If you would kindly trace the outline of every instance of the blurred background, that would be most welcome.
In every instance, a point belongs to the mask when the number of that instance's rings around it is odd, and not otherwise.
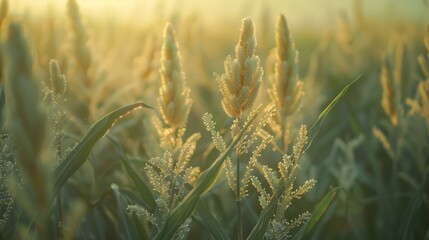
[[[80,138],[92,123],[111,110],[138,100],[155,107],[159,86],[159,63],[163,29],[166,22],[171,22],[175,29],[183,60],[183,67],[194,103],[191,111],[186,136],[196,131],[204,134],[196,152],[204,152],[211,141],[200,119],[205,112],[212,113],[216,122],[226,130],[230,123],[220,104],[220,95],[214,73],[222,73],[225,57],[234,53],[242,17],[251,16],[256,24],[257,52],[266,71],[258,99],[258,103],[267,103],[266,87],[273,72],[272,50],[275,46],[275,29],[277,16],[284,13],[299,55],[299,70],[306,92],[300,113],[295,116],[292,125],[294,134],[300,124],[313,124],[320,113],[344,87],[360,75],[359,79],[325,120],[321,129],[304,158],[300,178],[301,183],[310,178],[317,179],[317,185],[298,203],[292,205],[291,215],[307,210],[311,210],[329,189],[338,186],[345,190],[317,226],[309,239],[429,239],[429,187],[429,100],[429,67],[428,63],[429,35],[427,31],[429,5],[427,0],[264,0],[171,1],[163,0],[79,0],[80,21],[69,14],[66,0],[14,0],[9,3],[10,16],[24,25],[34,59],[35,68],[41,79],[48,79],[48,62],[53,58],[58,60],[70,83],[65,130]],[[98,145],[93,154],[93,166],[87,166],[80,170],[64,195],[75,199],[97,197],[114,182],[129,183],[123,171],[107,167],[106,159],[118,162],[117,157],[106,139]],[[140,137],[151,135],[150,113],[141,113],[138,117],[128,118],[112,132],[118,138],[128,154],[136,159],[135,164],[142,169],[144,160],[155,156],[150,146],[158,139]],[[80,73],[76,73],[79,57],[73,50],[76,44],[90,52],[89,68]],[[99,220],[99,239],[116,221],[101,217],[91,210],[85,216],[85,221]],[[212,209],[220,209],[217,217],[228,222],[232,209],[213,200],[209,205]],[[263,155],[261,162],[273,164],[282,156],[277,153]],[[90,90],[82,90],[76,83],[81,78],[92,82]],[[77,236],[83,238],[90,227],[82,222]],[[189,235],[195,239],[204,237],[204,231],[198,228]],[[249,225],[255,222],[254,213],[248,213]],[[393,113],[381,104],[387,98]],[[212,194],[221,199],[225,196],[219,190]],[[79,34],[85,36],[81,42],[75,41]],[[81,92],[87,92],[86,98],[79,100]],[[258,203],[255,196],[250,201],[255,207]],[[102,176],[97,175],[100,169],[105,169]]]

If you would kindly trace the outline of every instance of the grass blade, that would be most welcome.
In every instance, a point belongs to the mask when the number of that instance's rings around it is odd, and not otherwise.
[[[81,166],[85,162],[89,155],[92,149],[96,142],[106,134],[112,127],[117,120],[121,118],[125,115],[134,110],[140,108],[146,108],[153,109],[153,108],[141,102],[139,102],[123,107],[111,112],[103,117],[98,121],[92,125],[88,132],[82,139],[79,143],[54,171],[53,176],[53,192],[55,196],[63,185]]]
[[[232,142],[226,150],[216,159],[212,165],[201,173],[196,182],[194,187],[183,200],[170,214],[167,218],[165,223],[158,234],[155,237],[155,239],[172,239],[172,238],[177,230],[192,213],[196,207],[201,195],[210,189],[213,184],[215,183],[223,163],[226,158],[233,149],[249,126],[253,121],[256,117],[256,114],[241,130],[239,134],[234,138]]]
[[[145,206],[145,201],[139,193],[137,193],[130,189],[124,188],[120,188],[120,191],[122,195],[126,197],[129,201],[142,206]]]
[[[273,195],[270,201],[267,206],[266,206],[262,212],[256,225],[252,230],[250,234],[247,239],[248,240],[256,240],[263,239],[267,228],[271,218],[272,218],[276,211],[278,204],[279,197],[281,196],[284,190],[284,179],[282,178],[279,183],[278,188],[277,186],[278,191]]]
[[[428,180],[429,172],[429,167],[428,167],[424,176],[422,182],[419,187],[418,192],[417,190],[415,194],[413,200],[408,207],[407,216],[405,221],[403,221],[401,228],[403,228],[403,238],[401,239],[407,239],[407,237],[412,236],[412,232],[411,234],[410,231],[412,224],[414,218],[413,218],[417,211],[420,205],[423,200],[423,195],[425,191],[424,189],[427,189]]]
[[[196,211],[199,216],[197,220],[204,228],[210,232],[215,240],[229,240],[230,238],[220,222],[215,218],[206,205],[204,201],[200,199],[198,203]]]
[[[122,160],[122,162],[129,176],[133,182],[137,190],[140,194],[144,200],[144,202],[143,206],[151,212],[153,212],[156,206],[156,203],[153,197],[149,187],[146,184],[141,178],[131,165],[127,157],[126,157],[122,148],[114,137],[110,136],[108,136],[109,138],[112,142],[116,150],[116,151],[120,156]]]
[[[306,223],[294,237],[293,239],[300,239],[311,231],[319,220],[321,219],[331,205],[332,202],[336,196],[340,188],[333,188],[335,189],[331,189],[328,193],[326,193],[322,200],[318,203],[311,216]]]
[[[119,239],[141,239],[141,236],[139,236],[138,232],[135,225],[131,218],[131,217],[126,210],[128,203],[127,201],[121,193],[118,186],[116,184],[112,184],[111,187],[115,195],[117,203],[118,225],[119,223]]]
[[[3,126],[3,122],[5,121],[3,121],[4,115],[3,116],[4,112],[5,100],[4,88],[0,85],[0,130]]]
[[[309,142],[305,150],[308,150],[314,140],[318,134],[323,123],[323,121],[330,112],[336,105],[345,95],[350,87],[363,76],[360,74],[351,82],[344,87],[337,95],[328,105],[319,115],[317,120],[316,120],[308,131],[308,133],[312,135],[308,137],[310,138]]]

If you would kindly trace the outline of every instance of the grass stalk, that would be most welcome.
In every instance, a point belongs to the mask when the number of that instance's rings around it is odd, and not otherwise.
[[[243,239],[242,220],[242,213],[241,206],[242,204],[240,190],[240,141],[237,145],[236,150],[236,204],[237,224],[237,239]],[[239,116],[237,125],[238,127],[238,132],[240,132],[240,118]]]

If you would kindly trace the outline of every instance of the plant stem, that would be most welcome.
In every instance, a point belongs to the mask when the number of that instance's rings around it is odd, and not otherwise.
[[[241,140],[240,140],[236,147],[236,161],[237,159],[236,166],[236,203],[237,223],[237,239],[239,240],[243,239],[242,224],[241,203],[240,184],[240,151],[241,143],[240,145]],[[240,116],[238,119],[238,133],[240,130]]]
[[[61,202],[60,192],[57,196],[57,200],[59,215],[59,220],[57,228],[58,228],[58,235],[61,240],[63,237],[63,218]]]
[[[285,135],[286,121],[282,122],[281,123],[281,143],[280,143],[282,147],[283,152],[287,152],[286,142]],[[281,121],[284,119],[279,120]]]

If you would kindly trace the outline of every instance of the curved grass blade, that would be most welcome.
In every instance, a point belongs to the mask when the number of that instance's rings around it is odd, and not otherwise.
[[[215,240],[230,240],[230,238],[220,222],[215,218],[206,205],[204,201],[200,199],[198,202],[197,209],[196,209],[198,217],[195,217],[195,220],[200,224],[207,230],[210,232]]]
[[[311,216],[306,223],[294,237],[293,239],[300,239],[311,231],[319,220],[321,219],[331,205],[332,201],[333,201],[337,194],[341,189],[339,188],[334,188],[329,191],[317,205]]]
[[[337,95],[328,105],[319,115],[317,120],[316,120],[308,131],[309,135],[309,142],[306,147],[305,151],[308,150],[311,145],[313,141],[317,136],[320,130],[324,120],[326,117],[330,112],[336,105],[345,95],[350,87],[363,76],[360,74],[351,82],[344,87]]]
[[[147,105],[142,102],[137,102],[121,108],[120,108],[111,112],[103,117],[94,124],[91,127],[88,132],[71,152],[60,164],[53,172],[53,191],[54,197],[63,185],[81,166],[87,159],[93,147],[97,141],[105,135],[112,128],[116,121],[132,111],[139,108],[145,108],[154,109]]]
[[[250,234],[247,239],[248,240],[256,240],[263,239],[266,232],[266,230],[270,221],[275,213],[277,209],[279,197],[283,194],[284,188],[285,183],[283,178],[282,177],[277,188],[278,189],[262,212],[256,225],[252,230]]]
[[[131,217],[126,210],[127,206],[128,206],[128,202],[121,193],[118,186],[115,184],[111,184],[111,188],[113,191],[116,198],[117,204],[118,223],[119,225],[119,239],[141,239],[141,236],[139,236],[137,229],[134,223],[131,218]]]
[[[111,141],[115,148],[117,153],[120,155],[121,159],[126,171],[133,182],[137,190],[140,194],[144,200],[144,202],[143,206],[151,212],[155,211],[156,203],[149,188],[146,184],[140,177],[131,165],[127,157],[126,157],[122,148],[118,142],[114,137],[109,135],[108,137]]]
[[[196,207],[201,195],[210,189],[211,187],[216,181],[222,165],[224,161],[233,149],[249,126],[253,121],[256,117],[256,114],[241,130],[240,132],[233,140],[226,150],[216,159],[212,165],[201,173],[198,178],[196,182],[194,187],[176,208],[172,210],[172,211],[167,218],[165,223],[158,234],[155,237],[155,239],[172,239],[172,238],[177,230],[192,213]]]

